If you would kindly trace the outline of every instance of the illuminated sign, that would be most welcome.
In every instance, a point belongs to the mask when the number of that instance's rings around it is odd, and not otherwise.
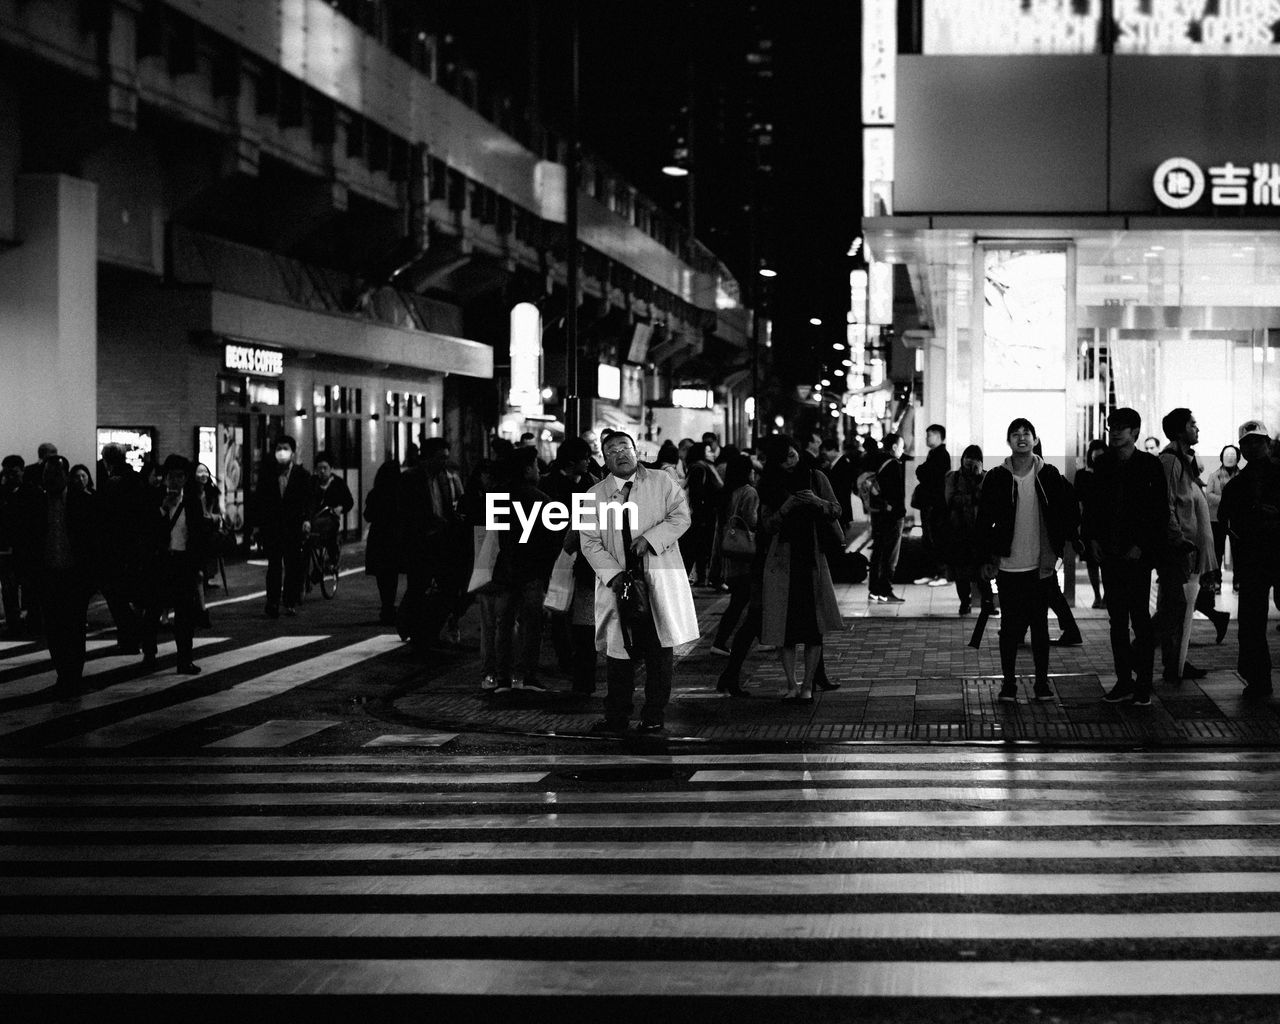
[[[532,303],[518,303],[511,310],[509,320],[510,338],[511,383],[508,402],[511,406],[520,410],[526,415],[539,415],[543,412],[540,377],[542,349],[540,312]]]
[[[1115,46],[1117,53],[1197,55],[1234,54],[1270,55],[1280,53],[1274,27],[1280,20],[1280,0],[1143,0],[1114,0],[1114,16],[1119,31]]]
[[[872,262],[869,267],[868,323],[878,325],[891,325],[893,321],[893,270],[891,264],[883,262]]]
[[[1173,157],[1161,163],[1153,175],[1153,191],[1158,201],[1164,206],[1177,210],[1187,209],[1195,205],[1207,194],[1211,206],[1224,208],[1249,206],[1280,208],[1280,163],[1266,161],[1237,164],[1229,161],[1203,169],[1195,162],[1183,157]]]
[[[98,427],[97,432],[97,445],[100,459],[102,449],[108,444],[115,444],[123,449],[127,463],[136,471],[141,471],[148,458],[152,455],[155,445],[155,430],[151,427]]]
[[[897,52],[897,0],[864,0],[862,7],[862,121],[864,125],[892,125],[895,120],[895,75]]]
[[[672,405],[679,408],[698,409],[711,409],[714,405],[714,393],[709,390],[686,388],[673,388],[671,395]]]
[[[278,377],[283,375],[283,351],[242,344],[228,343],[224,347],[224,368],[230,371],[255,376]]]
[[[606,364],[599,364],[597,370],[597,394],[599,398],[614,401],[620,400],[621,395],[621,373],[617,366]]]
[[[967,0],[963,4],[950,0],[927,0],[924,11],[923,52],[930,55],[1022,54],[1045,53],[1091,53],[1097,50],[1099,19],[1103,0],[1088,0],[1082,4],[1074,0]]]

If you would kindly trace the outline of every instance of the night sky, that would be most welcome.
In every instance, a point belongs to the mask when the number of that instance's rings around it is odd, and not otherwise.
[[[772,175],[763,176],[761,248],[780,274],[774,281],[775,360],[781,373],[812,384],[817,367],[809,353],[832,355],[830,344],[843,339],[848,297],[848,245],[859,229],[860,135],[858,91],[859,5],[851,0],[793,3],[778,0],[654,0],[632,4],[580,2],[582,129],[584,147],[617,168],[650,197],[679,216],[685,184],[660,174],[690,92],[693,65],[697,234],[745,281],[752,276],[747,263],[749,228],[741,193],[754,158],[739,111],[752,86],[745,58],[752,45],[752,5],[774,41],[772,113],[775,140]],[[489,0],[435,0],[432,7],[453,33],[452,51],[504,78],[503,86],[519,96],[537,95],[545,122],[556,128],[567,123],[569,0],[528,0],[500,3]],[[821,329],[808,325],[812,315],[824,319]]]

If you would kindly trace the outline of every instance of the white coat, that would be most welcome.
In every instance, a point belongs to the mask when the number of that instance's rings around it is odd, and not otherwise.
[[[669,474],[640,467],[636,471],[629,499],[637,505],[638,521],[631,524],[632,541],[643,536],[654,550],[643,558],[644,577],[649,585],[656,634],[662,647],[675,647],[697,640],[700,635],[694,603],[678,541],[690,526],[691,517],[683,489]],[[625,649],[615,597],[607,583],[626,568],[623,531],[615,516],[608,515],[603,523],[597,515],[595,528],[580,530],[581,548],[596,574],[595,603],[596,649],[605,651],[608,657],[623,659],[631,657]],[[613,475],[608,475],[589,492],[589,515],[594,515],[598,503],[623,501]]]

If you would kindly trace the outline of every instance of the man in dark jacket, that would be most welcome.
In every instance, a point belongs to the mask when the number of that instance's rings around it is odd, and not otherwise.
[[[85,621],[89,599],[96,584],[98,533],[93,496],[83,491],[71,491],[68,487],[68,460],[54,454],[44,462],[41,487],[27,491],[23,519],[25,545],[36,584],[49,653],[56,672],[55,692],[65,697],[79,694],[85,657],[86,638]]]
[[[1006,434],[1011,456],[986,474],[981,489],[976,527],[979,549],[988,566],[985,576],[997,575],[1001,609],[1000,649],[1003,684],[999,696],[1001,702],[1017,703],[1016,666],[1017,648],[1029,626],[1035,673],[1033,700],[1052,700],[1054,695],[1048,680],[1049,638],[1047,621],[1050,591],[1056,584],[1057,563],[1067,543],[1078,536],[1078,505],[1070,486],[1058,469],[1033,452],[1038,439],[1034,425],[1024,417],[1012,420]]]
[[[1239,427],[1239,446],[1247,464],[1224,488],[1217,518],[1232,537],[1236,580],[1239,584],[1238,611],[1239,647],[1237,670],[1245,682],[1244,699],[1265,700],[1273,694],[1272,665],[1267,636],[1268,596],[1274,587],[1280,594],[1280,464],[1275,460],[1268,429],[1256,418]]]
[[[1155,638],[1149,607],[1152,571],[1168,550],[1174,531],[1165,475],[1157,458],[1136,448],[1141,429],[1141,417],[1134,409],[1124,407],[1113,410],[1108,419],[1108,451],[1097,460],[1094,482],[1083,509],[1092,556],[1100,565],[1110,626],[1110,637],[1117,681],[1104,698],[1108,703],[1130,702],[1137,706],[1150,706],[1151,699]]]
[[[157,635],[160,617],[165,607],[173,610],[172,628],[177,651],[177,674],[194,676],[201,670],[193,663],[193,639],[196,609],[196,589],[200,584],[200,572],[212,534],[212,520],[206,517],[200,492],[188,459],[171,453],[163,464],[164,490],[150,496],[143,523],[148,549],[148,577],[145,590],[146,604],[141,639],[145,667],[153,667],[157,654]]]
[[[905,444],[900,435],[891,432],[885,435],[880,452],[876,456],[878,463],[874,470],[879,493],[872,503],[871,517],[872,535],[872,555],[869,586],[869,601],[885,603],[902,603],[903,599],[892,591],[892,581],[901,547],[902,529],[905,516],[905,470],[901,460]]]
[[[0,601],[3,605],[7,635],[17,637],[23,633],[21,593],[26,562],[22,529],[22,517],[27,495],[36,485],[24,482],[24,461],[20,455],[13,454],[5,456],[0,466]]]
[[[861,446],[855,436],[851,435],[844,441],[843,452],[832,464],[827,474],[837,499],[842,506],[839,521],[843,527],[847,528],[853,520],[854,489],[857,476],[860,474],[863,457]]]
[[[138,474],[127,462],[122,448],[114,443],[103,447],[99,502],[103,539],[101,563],[101,589],[116,628],[117,654],[137,654],[140,649],[142,619],[135,606],[143,603],[143,581],[141,574],[147,552],[147,542],[142,524],[153,514],[156,495],[151,493]]]
[[[926,442],[928,454],[925,460],[916,470],[917,485],[911,505],[919,511],[922,530],[923,551],[927,574],[913,581],[917,584],[927,584],[931,586],[944,586],[947,582],[939,561],[938,535],[946,513],[944,491],[946,474],[953,469],[945,443],[946,427],[936,423],[926,427]]]
[[[543,606],[547,582],[560,548],[560,536],[545,527],[539,514],[527,538],[521,539],[521,522],[529,520],[550,497],[536,486],[540,479],[535,448],[517,448],[508,463],[512,508],[510,529],[500,534],[498,555],[493,570],[492,584],[496,592],[495,598],[497,666],[496,673],[496,692],[517,688],[539,691],[548,689],[537,679],[541,645]],[[516,516],[515,506],[523,508],[524,517]]]
[[[285,615],[295,615],[301,596],[303,577],[303,542],[308,531],[311,494],[310,473],[296,463],[296,442],[290,435],[282,435],[273,446],[273,462],[263,468],[256,491],[253,514],[267,561],[265,614],[269,618],[278,618],[282,596]]]

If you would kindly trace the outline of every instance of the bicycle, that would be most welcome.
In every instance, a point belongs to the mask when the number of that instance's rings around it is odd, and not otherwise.
[[[340,547],[331,552],[330,545],[336,537],[338,528],[338,518],[330,509],[323,509],[312,519],[312,527],[304,542],[304,593],[308,595],[317,583],[324,599],[331,599],[336,595],[340,570]]]

